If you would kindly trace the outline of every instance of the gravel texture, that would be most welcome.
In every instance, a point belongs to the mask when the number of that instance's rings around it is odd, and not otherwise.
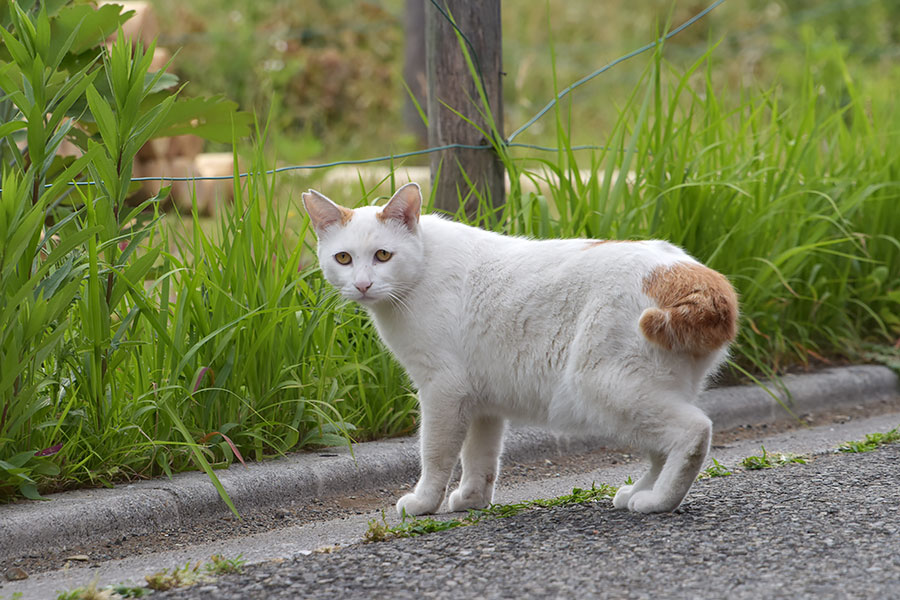
[[[739,471],[731,476],[701,481],[693,487],[684,506],[673,514],[641,515],[613,510],[610,502],[531,510],[512,517],[420,537],[347,547],[330,553],[315,553],[293,560],[248,567],[242,575],[223,576],[214,582],[154,595],[157,599],[308,598],[370,598],[375,594],[393,598],[462,597],[507,598],[572,598],[579,597],[646,598],[668,597],[689,598],[896,598],[900,583],[900,443],[864,454],[825,454],[809,462],[761,471]]]

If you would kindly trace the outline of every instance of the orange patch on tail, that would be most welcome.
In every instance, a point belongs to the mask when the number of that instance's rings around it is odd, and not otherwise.
[[[655,268],[643,281],[643,292],[657,303],[657,308],[647,308],[641,316],[639,324],[642,331],[649,340],[668,350],[682,351],[697,356],[705,355],[726,345],[736,337],[737,329],[738,305],[736,293],[728,280],[721,274],[700,264],[688,263],[679,263],[672,266]]]

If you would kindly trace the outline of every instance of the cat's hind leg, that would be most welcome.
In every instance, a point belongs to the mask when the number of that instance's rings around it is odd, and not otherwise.
[[[688,403],[676,401],[665,405],[667,409],[659,412],[656,416],[657,427],[650,427],[653,432],[649,440],[656,447],[652,450],[665,455],[665,460],[651,488],[631,492],[626,506],[631,510],[644,513],[672,511],[680,505],[697,476],[708,453],[712,431],[711,420],[698,408]]]
[[[491,416],[481,416],[474,419],[469,427],[461,452],[462,474],[459,487],[449,496],[448,505],[451,512],[485,508],[492,503],[495,482],[499,471],[499,459],[502,449],[502,442],[505,424],[502,418]]]
[[[613,499],[613,504],[616,509],[627,509],[629,501],[634,494],[642,490],[651,489],[654,485],[662,469],[665,459],[665,455],[657,452],[649,452],[650,469],[638,481],[631,485],[624,485],[619,488]]]
[[[399,499],[396,506],[398,513],[412,516],[436,513],[444,498],[451,473],[457,461],[469,423],[463,417],[461,406],[462,398],[444,391],[433,391],[440,386],[434,386],[432,390],[420,389],[420,410],[421,414],[420,437],[420,448],[421,472],[419,480],[413,492],[405,495]]]

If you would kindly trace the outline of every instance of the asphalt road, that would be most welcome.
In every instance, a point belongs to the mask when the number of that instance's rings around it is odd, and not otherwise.
[[[245,572],[189,588],[153,595],[157,599],[318,598],[446,598],[891,598],[900,596],[900,443],[862,454],[822,454],[809,462],[760,471],[736,471],[734,475],[697,482],[681,509],[672,514],[642,515],[613,510],[610,500],[590,504],[533,510],[512,517],[416,538],[350,546],[330,553],[318,553],[246,568]]]

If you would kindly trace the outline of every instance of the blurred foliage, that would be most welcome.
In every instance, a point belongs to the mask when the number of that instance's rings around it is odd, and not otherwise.
[[[114,103],[113,112],[120,112],[130,100],[116,94],[114,87],[117,75],[109,70],[108,40],[135,13],[115,4],[99,6],[91,0],[55,0],[47,2],[1,0],[0,5],[0,25],[2,29],[0,48],[0,85],[5,94],[0,99],[0,117],[3,123],[20,122],[24,125],[45,115],[32,110],[43,107],[55,114],[47,123],[49,134],[58,136],[46,157],[49,169],[40,174],[41,178],[58,171],[72,162],[73,156],[86,151],[91,139],[100,140],[97,122],[84,93],[89,78],[102,100]],[[164,137],[188,133],[219,142],[230,142],[234,137],[249,136],[250,114],[237,111],[237,104],[218,94],[207,98],[178,98],[168,110],[162,126],[153,130],[148,137]],[[150,69],[142,83],[140,106],[134,107],[134,118],[147,116],[180,91],[178,78],[170,73],[157,73]],[[0,162],[7,164],[15,163],[23,171],[32,159],[44,160],[44,150],[22,134],[0,146]],[[63,140],[75,146],[60,152]],[[148,66],[153,54],[153,46],[147,49]],[[69,94],[74,87],[81,91]]]
[[[174,69],[203,93],[225,92],[245,109],[271,115],[271,124],[287,145],[285,151],[299,158],[323,152],[322,140],[326,140],[330,151],[340,145],[347,152],[372,147],[376,138],[383,147],[403,136],[397,120],[404,100],[399,72],[403,55],[403,19],[395,12],[374,2],[270,0],[250,3],[233,0],[156,0],[157,16],[165,33],[160,36],[160,44],[179,50]]]
[[[401,76],[405,38],[403,0],[359,2],[348,0],[259,0],[250,4],[233,0],[152,0],[164,25],[160,43],[179,50],[174,69],[204,93],[223,92],[243,108],[272,113],[272,123],[281,138],[277,156],[291,163],[315,158],[330,160],[414,149],[415,139],[402,120],[406,96]],[[726,3],[666,44],[666,58],[678,69],[686,69],[713,43],[721,41],[713,59],[717,91],[740,95],[743,89],[768,89],[776,80],[789,87],[802,79],[796,70],[811,38],[826,53],[839,46],[852,76],[885,81],[885,89],[900,76],[896,58],[900,50],[900,2],[889,0],[744,0]],[[710,4],[711,0],[549,0],[545,2],[507,3],[502,6],[506,134],[518,127],[554,96],[552,45],[554,49],[557,87],[562,88],[625,53],[652,40],[668,23],[678,26]],[[625,103],[639,77],[639,69],[624,66],[609,71],[565,100],[573,123],[573,145],[605,139],[616,121],[616,108]],[[541,120],[520,141],[555,143],[555,125]],[[842,74],[822,71],[823,93],[843,94]]]

